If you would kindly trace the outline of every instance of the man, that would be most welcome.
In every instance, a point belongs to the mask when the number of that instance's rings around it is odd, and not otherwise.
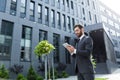
[[[75,58],[76,64],[75,62],[76,66],[75,64],[75,70],[77,73],[78,80],[94,80],[94,73],[93,66],[91,62],[91,55],[93,47],[93,43],[92,39],[88,36],[87,37],[84,33],[84,30],[82,25],[75,25],[74,27],[74,31],[76,35],[79,39],[79,41],[77,41],[77,46],[75,49],[74,47],[70,45],[66,47],[69,52],[70,52],[72,56],[75,56]]]

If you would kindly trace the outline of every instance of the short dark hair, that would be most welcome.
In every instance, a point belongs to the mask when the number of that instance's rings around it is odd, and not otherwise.
[[[78,24],[76,25],[75,25],[73,29],[76,29],[74,28],[79,27],[79,29],[82,29],[84,27],[82,25]]]

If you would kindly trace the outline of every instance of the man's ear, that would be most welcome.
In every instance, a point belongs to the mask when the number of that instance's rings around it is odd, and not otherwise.
[[[81,28],[81,30],[84,34],[84,28]]]

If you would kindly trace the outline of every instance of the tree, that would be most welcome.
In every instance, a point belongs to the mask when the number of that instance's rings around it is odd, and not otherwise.
[[[34,51],[37,56],[41,56],[44,55],[45,59],[45,79],[47,80],[47,55],[51,53],[50,52],[54,49],[56,48],[46,40],[41,40],[43,41],[39,42],[37,46],[36,46]],[[49,66],[49,65],[48,64],[48,66]],[[50,73],[49,72],[49,74],[50,74]]]
[[[9,78],[9,74],[7,68],[6,70],[3,64],[0,68],[0,78],[8,79]]]

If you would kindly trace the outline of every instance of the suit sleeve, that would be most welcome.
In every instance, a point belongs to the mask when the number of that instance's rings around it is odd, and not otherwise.
[[[77,55],[89,57],[93,49],[93,43],[92,38],[88,37],[87,39],[86,37],[86,40],[84,44],[85,45],[85,49],[83,50],[79,49],[75,52],[79,54],[75,54]]]

